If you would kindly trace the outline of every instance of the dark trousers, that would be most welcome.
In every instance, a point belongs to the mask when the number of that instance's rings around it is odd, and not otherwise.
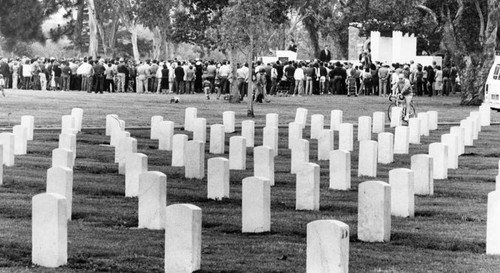
[[[98,75],[93,77],[95,77],[95,82],[94,89],[95,93],[103,93],[104,87],[104,80],[105,80],[103,75]]]
[[[340,76],[335,76],[332,83],[333,87],[333,94],[341,94],[343,93],[342,86],[342,82],[344,82],[342,77]]]
[[[115,92],[114,83],[113,79],[106,79],[105,81],[106,91],[109,92]]]

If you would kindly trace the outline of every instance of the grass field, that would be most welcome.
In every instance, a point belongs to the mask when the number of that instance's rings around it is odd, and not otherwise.
[[[251,235],[241,233],[241,179],[253,175],[253,149],[247,149],[247,171],[231,171],[231,198],[219,202],[206,200],[206,180],[183,179],[184,168],[170,167],[171,153],[157,150],[158,143],[149,139],[149,129],[133,129],[130,134],[138,140],[138,152],[148,155],[149,169],[167,174],[167,204],[191,203],[201,207],[203,215],[202,272],[305,272],[306,250],[306,224],[317,219],[335,219],[347,223],[350,228],[350,272],[500,272],[500,257],[485,255],[486,217],[487,193],[494,190],[500,155],[500,127],[495,125],[482,129],[479,140],[459,158],[459,169],[449,171],[449,180],[435,180],[435,196],[416,196],[415,218],[392,218],[391,242],[385,243],[364,243],[357,240],[357,184],[369,179],[357,177],[358,148],[352,154],[352,191],[328,191],[328,161],[317,161],[317,142],[310,142],[310,161],[321,165],[321,207],[319,212],[295,211],[295,176],[290,174],[290,152],[287,148],[287,129],[280,129],[279,155],[275,160],[276,184],[271,191],[272,224],[270,233]],[[137,198],[124,198],[124,176],[119,175],[112,148],[101,145],[110,142],[102,130],[85,130],[78,135],[77,156],[74,175],[73,219],[68,226],[68,265],[55,270],[36,267],[31,264],[31,197],[45,191],[46,170],[51,166],[51,151],[57,147],[58,130],[38,130],[28,145],[28,155],[16,156],[16,166],[4,168],[4,185],[0,187],[0,272],[163,272],[164,246],[164,232],[137,229]],[[118,114],[128,127],[148,127],[152,115],[161,115],[179,125],[183,122],[184,108],[191,106],[198,107],[198,117],[206,117],[208,125],[222,122],[222,112],[229,109],[236,112],[237,125],[246,119],[246,105],[213,100],[208,101],[201,95],[181,96],[181,104],[169,104],[169,95],[127,94],[90,94],[79,92],[40,92],[7,90],[7,97],[0,99],[0,126],[5,127],[19,123],[21,115],[34,115],[36,128],[60,128],[61,116],[69,113],[72,107],[84,108],[84,127],[104,127],[106,114]],[[273,98],[271,103],[256,105],[256,126],[264,124],[266,113],[280,113],[280,124],[285,125],[292,121],[297,107],[309,108],[309,114],[323,113],[328,124],[330,111],[334,109],[344,110],[344,121],[356,123],[359,115],[370,115],[375,111],[386,111],[388,104],[387,98],[373,97],[348,98],[343,96]],[[417,111],[438,110],[440,122],[458,122],[477,107],[459,107],[459,97],[429,98],[415,98]],[[389,169],[403,167],[410,168],[410,156],[419,153],[427,153],[429,143],[440,141],[440,136],[449,132],[450,125],[442,125],[428,137],[422,137],[422,145],[410,145],[410,155],[396,155],[394,164],[378,165],[378,180],[387,181]],[[262,144],[262,127],[256,129],[256,145]],[[492,122],[500,122],[500,114],[492,111]],[[235,134],[226,134],[226,152],[230,136],[240,134],[238,130]],[[304,132],[305,139],[309,137],[308,126]]]

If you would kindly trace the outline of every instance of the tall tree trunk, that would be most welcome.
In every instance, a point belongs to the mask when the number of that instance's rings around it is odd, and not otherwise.
[[[316,21],[314,17],[310,16],[309,16],[305,18],[304,18],[303,22],[306,29],[308,33],[311,44],[312,50],[313,50],[314,58],[319,58],[320,51],[319,40],[318,30],[316,26]]]
[[[83,45],[82,33],[84,16],[85,2],[84,0],[78,0],[76,6],[77,12],[77,16],[75,22],[75,28],[73,34],[73,41],[75,48],[78,52],[83,53],[84,50],[82,45]]]
[[[99,36],[100,36],[103,49],[104,53],[104,56],[108,56],[109,49],[108,48],[106,40],[106,34],[104,24],[103,26],[102,22],[98,21],[97,25],[98,29]]]
[[[159,27],[154,27],[153,30],[153,59],[159,60],[161,53],[162,41],[163,39],[161,29],[160,31]]]
[[[173,59],[172,56],[172,47],[171,42],[170,42],[166,40],[164,40],[166,52],[165,53],[165,58],[166,60]]]
[[[236,57],[236,49],[234,48],[230,50],[230,52],[229,57],[232,69],[232,80],[231,89],[230,93],[231,93],[230,99],[230,103],[239,103],[240,101],[240,96],[238,88],[237,74]]]
[[[88,7],[89,21],[89,55],[93,57],[93,58],[97,58],[98,50],[98,37],[96,12],[95,9],[94,0],[87,0]]]
[[[248,55],[249,73],[248,94],[247,99],[248,97],[247,106],[247,117],[255,117],[254,113],[253,102],[253,93],[254,88],[253,73],[254,70],[252,65],[253,61],[254,45],[254,39],[253,35],[249,35],[249,48]]]
[[[133,26],[130,26],[129,31],[131,34],[131,40],[133,52],[134,60],[139,62],[140,56],[138,49],[138,37],[137,28],[134,24]]]
[[[495,51],[497,43],[498,26],[500,22],[500,7],[496,0],[488,0],[488,19],[483,37],[483,44],[482,51],[465,57],[466,69],[460,75],[462,82],[461,105],[480,105],[484,100],[484,88],[488,75],[490,69],[493,64],[495,57]]]

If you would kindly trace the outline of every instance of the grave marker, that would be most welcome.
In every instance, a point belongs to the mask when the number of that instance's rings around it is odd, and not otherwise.
[[[318,160],[329,160],[330,158],[330,152],[334,150],[334,131],[332,130],[323,130],[320,135],[318,139],[318,153],[317,151],[318,156]]]
[[[159,116],[157,115],[151,117],[151,124],[150,139],[155,140],[160,139],[159,125],[163,120],[164,119],[163,116]]]
[[[72,213],[73,179],[73,171],[66,167],[53,167],[47,170],[47,182],[46,193],[52,193],[59,194],[66,199],[66,215],[68,220],[71,220]]]
[[[317,220],[307,224],[307,250],[306,273],[327,273],[332,272],[347,273],[349,268],[349,226],[342,222],[335,220]]]
[[[73,169],[74,165],[74,161],[73,152],[67,149],[61,148],[57,148],[52,151],[52,167],[62,167],[66,168]]]
[[[270,113],[266,114],[266,127],[279,127],[279,115],[276,113]]]
[[[299,170],[296,175],[296,210],[319,210],[320,206],[320,166],[316,164],[312,163],[304,163]]]
[[[370,140],[364,140],[360,142],[359,148],[358,173],[358,177],[364,176],[371,177],[377,177],[377,142]]]
[[[434,191],[433,165],[433,159],[431,156],[424,154],[416,154],[411,157],[411,169],[414,173],[414,188],[415,194],[420,195],[433,195]]]
[[[23,126],[27,128],[27,140],[33,140],[34,130],[34,117],[30,115],[23,115],[21,118],[21,126]]]
[[[329,161],[330,179],[329,188],[337,190],[349,190],[351,187],[351,163],[350,152],[345,151],[341,150],[335,150],[330,152],[330,163]]]
[[[409,120],[409,124],[408,128],[409,132],[409,143],[412,144],[420,144],[421,120],[418,118],[410,118]]]
[[[404,126],[399,126],[395,128],[394,145],[394,154],[408,154],[409,152],[409,131],[408,127]]]
[[[402,126],[402,118],[401,120],[402,114],[402,108],[396,106],[391,108],[391,115],[390,126],[391,128],[395,127]]]
[[[229,165],[231,170],[245,170],[246,168],[246,140],[244,137],[238,136],[232,136],[231,138],[230,136],[229,158]]]
[[[372,120],[370,116],[362,116],[358,118],[358,138],[357,136],[358,141],[369,140],[371,140],[371,134],[372,130],[371,126]]]
[[[324,116],[319,114],[316,114],[311,116],[310,136],[311,139],[318,139],[321,133],[324,129]]]
[[[384,112],[374,112],[373,115],[373,123],[372,132],[377,134],[379,133],[383,133],[385,130],[385,117],[386,113]]]
[[[359,184],[358,195],[358,239],[365,242],[387,242],[390,240],[391,224],[391,188],[389,184],[379,181],[369,181]]]
[[[378,163],[385,164],[389,164],[393,162],[394,162],[394,135],[388,132],[378,133],[378,151],[377,155],[378,159]]]
[[[186,144],[188,141],[188,136],[184,134],[176,134],[173,136],[172,155],[172,166],[175,167],[184,167],[185,165],[185,160]]]
[[[9,133],[3,132],[5,133],[0,133],[0,143],[3,147],[3,164],[6,166],[14,166],[15,160],[14,149],[15,151],[15,136],[13,133]]]
[[[13,128],[13,133],[15,137],[14,146],[14,154],[17,155],[23,155],[27,154],[27,128],[20,125],[15,125]]]
[[[498,232],[500,229],[500,192],[499,190],[488,193],[487,212],[487,223],[486,246],[486,254],[491,255],[500,255],[500,233]]]
[[[414,173],[412,170],[404,168],[392,169],[394,170],[389,171],[389,182],[391,189],[391,214],[398,217],[414,217],[414,208],[415,204],[414,197]]]
[[[75,129],[78,131],[76,132],[81,132],[82,128],[83,116],[83,109],[79,108],[72,108],[71,113],[71,114],[75,119]]]
[[[288,148],[291,149],[294,145],[294,143],[295,141],[303,138],[303,133],[302,128],[300,123],[294,122],[290,122],[288,128]]]
[[[185,178],[203,179],[205,175],[204,166],[205,152],[204,143],[200,141],[192,140],[194,141],[187,141],[185,144]]]
[[[225,137],[224,126],[221,124],[214,124],[210,126],[210,145],[209,152],[212,154],[224,154],[225,150]]]
[[[229,160],[225,158],[219,157],[208,159],[207,182],[207,199],[221,200],[223,198],[229,198],[230,192],[230,181]]]
[[[338,131],[340,130],[340,126],[343,122],[342,123],[343,118],[343,114],[342,110],[332,110],[331,113],[330,129],[334,131]]]
[[[242,122],[242,132],[241,136],[246,138],[246,146],[249,147],[253,147],[255,146],[254,142],[255,132],[255,125],[254,121],[250,120],[246,120]]]
[[[448,171],[448,145],[441,143],[431,143],[429,146],[429,154],[433,159],[433,178],[436,179],[447,179]]]
[[[184,130],[187,131],[193,131],[194,121],[197,117],[197,108],[191,107],[189,107],[185,109],[184,126]]]
[[[161,150],[172,151],[173,147],[174,124],[174,122],[170,121],[160,121],[156,127],[157,127],[157,135],[159,142],[159,150]]]
[[[309,141],[302,139],[300,139],[295,141],[291,151],[291,172],[292,174],[296,174],[300,169],[304,163],[308,163],[309,161]]]
[[[339,134],[339,149],[351,152],[353,151],[353,124],[349,123],[343,123],[340,125]]]
[[[278,156],[279,152],[278,146],[279,147],[278,141],[279,143],[279,138],[278,127],[267,127],[267,126],[263,128],[263,145],[261,146],[267,146],[273,149],[273,154],[274,156]]]
[[[458,136],[453,134],[445,134],[441,136],[441,141],[442,143],[447,145],[448,147],[448,161],[447,168],[450,169],[457,169],[458,167],[458,148],[459,150]]]
[[[140,175],[148,171],[148,158],[145,154],[139,153],[129,153],[126,157],[125,185],[125,197],[137,197],[139,194]]]
[[[197,118],[194,120],[193,133],[193,140],[196,140],[206,143],[206,130],[207,132],[206,125],[206,119],[204,118]]]
[[[159,230],[164,229],[167,221],[166,214],[166,200],[167,178],[165,174],[157,171],[150,171],[140,174],[139,179],[138,208],[138,228],[143,228],[155,230]]]
[[[271,203],[270,184],[269,180],[261,177],[248,177],[242,180],[242,233],[257,233],[268,232],[272,229],[270,227],[271,221]]]
[[[234,133],[235,131],[235,112],[233,111],[226,111],[224,112],[223,113],[223,123],[225,131],[225,133]]]
[[[275,182],[274,175],[275,175],[274,170],[274,154],[272,148],[265,146],[254,147],[254,156],[253,154],[254,162],[254,177],[263,177],[269,180],[270,186],[274,186]]]

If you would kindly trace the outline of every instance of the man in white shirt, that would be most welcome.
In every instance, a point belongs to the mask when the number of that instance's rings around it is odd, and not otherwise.
[[[249,69],[247,63],[246,63],[240,67],[237,71],[238,88],[240,95],[240,100],[244,100],[243,99],[247,92],[248,88]]]
[[[222,66],[219,69],[219,75],[221,79],[221,88],[222,94],[227,94],[229,87],[229,83],[230,85],[229,79],[232,75],[232,68],[229,62],[224,61]]]

